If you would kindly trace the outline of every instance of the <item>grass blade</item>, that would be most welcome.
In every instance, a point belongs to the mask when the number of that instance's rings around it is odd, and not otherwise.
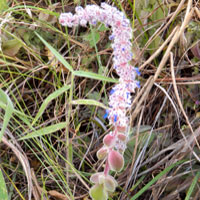
[[[74,100],[73,99],[72,104],[77,105],[92,105],[100,107],[104,109],[108,109],[108,107],[107,107],[103,104],[95,100],[89,99],[77,99],[79,100]]]
[[[14,109],[12,102],[9,97],[4,91],[0,89],[0,102],[4,102],[2,103],[6,104],[5,113],[3,123],[2,128],[0,132],[0,142],[2,138],[8,124],[13,113]]]
[[[43,113],[46,108],[51,101],[59,96],[63,93],[67,91],[69,88],[70,90],[70,86],[68,85],[66,85],[64,86],[50,94],[44,101],[41,106],[37,114],[32,123],[33,126],[35,123],[40,117]]]
[[[46,135],[52,133],[53,133],[66,127],[66,122],[63,122],[53,125],[48,126],[44,128],[42,128],[38,130],[34,131],[31,133],[27,135],[20,138],[19,140],[23,140],[33,138],[40,136]]]
[[[55,49],[47,42],[36,32],[35,33],[39,39],[43,42],[52,53],[64,66],[65,67],[71,72],[73,72],[73,68],[72,67],[63,57],[59,52]]]
[[[95,73],[83,71],[79,70],[81,71],[74,71],[70,64],[64,59],[62,55],[47,42],[36,32],[35,33],[40,39],[49,49],[58,60],[71,72],[76,76],[89,78],[98,80],[105,81],[109,82],[118,83],[118,81],[111,78],[106,77]]]
[[[75,71],[72,73],[76,76],[89,78],[103,81],[115,83],[118,83],[118,80],[117,80],[107,77],[91,72],[83,71],[79,70],[81,71]]]
[[[189,200],[193,198],[191,197],[193,190],[194,190],[198,180],[200,176],[200,172],[198,172],[194,178],[191,185],[188,190],[187,193],[186,198],[185,196],[185,200]]]
[[[165,174],[167,173],[176,166],[184,162],[186,162],[182,160],[180,161],[179,161],[171,165],[164,170],[160,173],[153,179],[148,183],[131,198],[131,200],[135,200],[140,196],[152,185]]]
[[[8,195],[6,186],[2,171],[1,170],[0,168],[0,199],[4,200],[8,200]]]

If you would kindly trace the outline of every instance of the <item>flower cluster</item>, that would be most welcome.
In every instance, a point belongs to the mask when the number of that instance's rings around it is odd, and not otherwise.
[[[128,129],[129,119],[126,115],[126,111],[130,108],[131,104],[131,94],[136,90],[134,89],[140,87],[139,82],[135,80],[136,76],[141,74],[137,68],[132,66],[130,62],[133,56],[131,49],[132,49],[131,45],[132,31],[131,25],[129,19],[127,19],[123,12],[121,12],[115,8],[105,3],[101,3],[101,7],[94,5],[87,5],[85,9],[79,6],[75,9],[76,13],[74,15],[71,13],[64,13],[60,15],[59,21],[62,25],[70,27],[79,25],[86,26],[88,22],[92,25],[96,25],[98,22],[102,22],[107,26],[111,26],[112,34],[108,37],[112,41],[113,55],[113,65],[116,72],[119,76],[119,83],[114,86],[110,92],[109,101],[109,110],[106,111],[105,118],[108,117],[110,124],[114,127],[112,131],[104,137],[103,141],[104,145],[97,153],[98,159],[106,159],[106,164],[103,176],[100,172],[94,175],[96,181],[97,182],[90,180],[96,184],[92,189],[90,193],[93,199],[95,199],[95,191],[100,188],[103,188],[103,190],[109,192],[109,191],[105,185],[105,181],[99,181],[102,180],[109,180],[113,184],[112,190],[116,183],[111,179],[109,174],[109,170],[120,171],[123,167],[124,163],[123,154],[126,148],[126,144],[128,139]],[[106,193],[105,191],[104,200]]]

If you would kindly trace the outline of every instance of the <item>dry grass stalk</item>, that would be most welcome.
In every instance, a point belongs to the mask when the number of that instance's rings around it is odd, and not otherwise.
[[[25,153],[20,150],[4,136],[3,135],[2,141],[5,145],[12,149],[12,150],[16,156],[19,160],[22,165],[27,179],[28,185],[28,200],[31,200],[32,192],[33,188],[31,176],[31,171],[28,159]],[[14,143],[16,144],[17,142],[15,139]]]

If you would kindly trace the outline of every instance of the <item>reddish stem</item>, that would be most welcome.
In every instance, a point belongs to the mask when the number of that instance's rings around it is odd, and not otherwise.
[[[109,167],[108,160],[106,160],[104,172],[104,174],[106,177],[109,173],[110,168]]]

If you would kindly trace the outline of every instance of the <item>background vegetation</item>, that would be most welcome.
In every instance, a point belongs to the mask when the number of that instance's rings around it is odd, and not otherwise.
[[[77,5],[95,4],[100,5],[101,1],[33,0],[0,0],[0,138],[0,199],[5,200],[31,199],[58,200],[90,199],[88,195],[88,190],[91,185],[89,178],[92,173],[102,170],[103,166],[96,158],[96,153],[102,144],[102,138],[111,128],[103,117],[107,105],[110,88],[117,81],[117,77],[112,67],[112,51],[108,37],[110,33],[110,29],[99,23],[96,27],[66,29],[57,22],[60,12],[73,12]],[[117,191],[109,198],[114,200],[139,199],[145,200],[156,199],[168,200],[173,199],[200,199],[199,189],[200,119],[200,51],[199,47],[200,31],[200,6],[198,0],[168,0],[138,0],[132,1],[108,0],[107,3],[116,7],[125,13],[132,23],[134,34],[132,43],[134,56],[132,61],[134,65],[139,66],[141,73],[140,81],[142,86],[134,95],[130,117],[131,126],[130,139],[125,155],[126,166],[122,172],[114,174],[119,184]]]

